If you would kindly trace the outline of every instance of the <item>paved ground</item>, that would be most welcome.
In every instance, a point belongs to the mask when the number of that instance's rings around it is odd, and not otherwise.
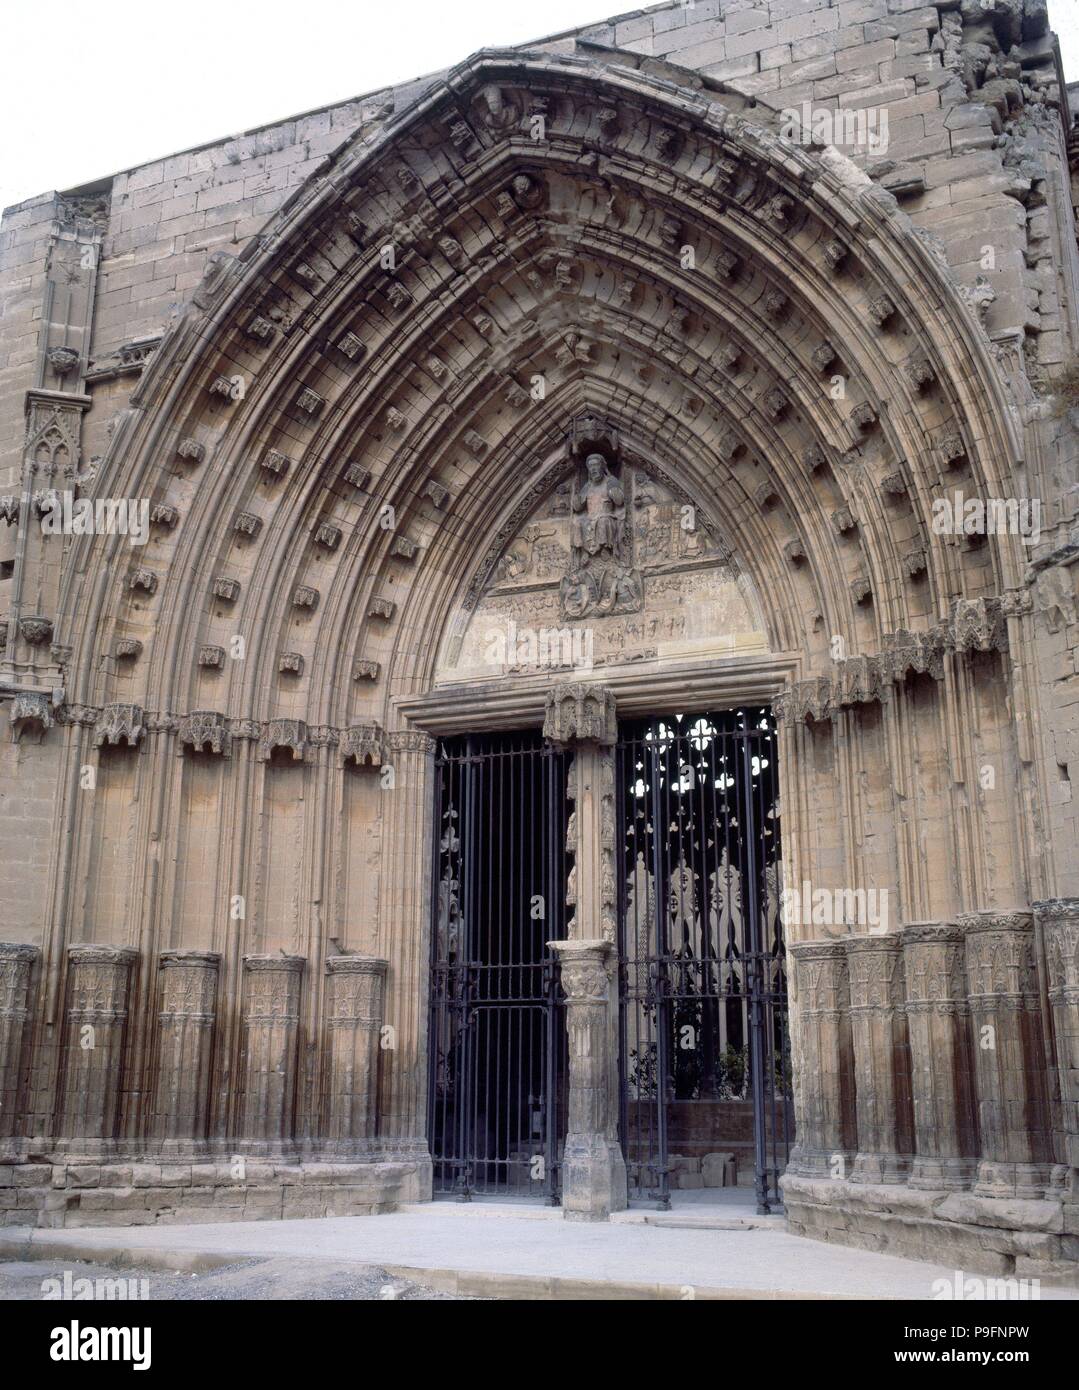
[[[76,1281],[93,1280],[97,1297],[146,1298],[150,1301],[315,1300],[383,1301],[456,1300],[464,1296],[432,1290],[403,1278],[393,1278],[384,1270],[348,1263],[275,1258],[226,1264],[203,1273],[178,1273],[146,1266],[114,1267],[68,1260],[12,1261],[0,1264],[0,1301],[41,1300],[51,1293],[68,1291],[68,1297],[90,1290]],[[122,1290],[116,1286],[120,1280],[129,1281]]]
[[[240,1223],[20,1231],[10,1228],[0,1238],[0,1254],[10,1258],[97,1259],[103,1263],[203,1271],[248,1258],[290,1262],[314,1260],[327,1267],[365,1266],[438,1289],[483,1296],[548,1298],[623,1297],[933,1298],[933,1280],[954,1278],[953,1269],[806,1240],[775,1229],[705,1229],[654,1227],[631,1222],[581,1223],[564,1221],[557,1209],[503,1205],[434,1203],[380,1216]],[[1079,1290],[1042,1288],[1042,1299],[1078,1298]]]

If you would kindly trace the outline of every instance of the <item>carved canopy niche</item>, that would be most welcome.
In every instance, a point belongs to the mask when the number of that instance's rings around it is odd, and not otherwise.
[[[552,461],[530,512],[505,524],[482,559],[464,599],[450,624],[440,659],[439,681],[484,680],[534,671],[616,666],[675,658],[756,654],[769,650],[760,604],[751,584],[738,569],[719,530],[673,476],[620,440],[618,428],[595,415],[577,417],[562,455]]]

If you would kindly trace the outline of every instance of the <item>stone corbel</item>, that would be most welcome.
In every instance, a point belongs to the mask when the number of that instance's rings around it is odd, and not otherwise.
[[[193,752],[209,751],[219,755],[230,756],[230,736],[227,722],[223,714],[213,711],[196,711],[183,716],[180,721],[177,751],[181,753],[185,747],[190,747]]]
[[[39,739],[53,726],[54,721],[51,701],[49,696],[42,692],[18,692],[13,696],[10,714],[10,722],[12,742],[20,741],[25,731],[36,726],[39,731]]]
[[[264,727],[258,743],[257,760],[269,762],[276,747],[291,749],[293,761],[303,761],[306,754],[308,735],[306,722],[300,720],[281,719],[269,721]]]
[[[357,768],[371,767],[377,770],[384,764],[384,745],[382,727],[376,722],[361,724],[351,725],[342,735],[340,745],[342,764],[347,765],[351,760]]]
[[[94,736],[94,747],[99,748],[105,745],[114,746],[122,741],[131,747],[137,747],[145,731],[145,719],[142,707],[136,705],[113,703],[105,706],[102,710]]]

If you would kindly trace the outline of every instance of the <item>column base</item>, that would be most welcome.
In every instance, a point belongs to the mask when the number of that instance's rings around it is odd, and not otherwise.
[[[971,1188],[977,1173],[977,1160],[964,1158],[945,1158],[919,1155],[914,1158],[909,1184],[912,1189],[922,1191],[961,1191]]]
[[[796,1143],[791,1152],[786,1171],[793,1175],[812,1179],[835,1180],[844,1179],[851,1174],[855,1160],[855,1155],[849,1151],[812,1149]]]
[[[911,1171],[912,1161],[911,1156],[895,1153],[867,1153],[859,1152],[855,1157],[850,1177],[850,1182],[866,1184],[880,1184],[905,1183]]]
[[[976,1196],[994,1198],[1020,1198],[1037,1200],[1045,1196],[1050,1186],[1050,1165],[1003,1162],[983,1160],[978,1164],[977,1179],[972,1191]]]
[[[619,1144],[596,1136],[584,1135],[569,1135],[565,1142],[563,1160],[562,1206],[565,1219],[583,1221],[607,1220],[613,1211],[624,1210],[628,1204],[628,1191],[625,1165]]]

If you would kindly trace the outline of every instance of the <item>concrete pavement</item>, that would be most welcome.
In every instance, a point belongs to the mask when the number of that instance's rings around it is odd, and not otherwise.
[[[656,1226],[629,1219],[594,1224],[564,1221],[559,1209],[478,1202],[467,1205],[437,1203],[412,1206],[388,1215],[300,1220],[50,1230],[9,1228],[0,1235],[0,1259],[74,1259],[175,1270],[205,1270],[240,1259],[282,1257],[374,1266],[448,1292],[510,1298],[825,1298],[933,1299],[935,1280],[954,1281],[954,1269],[817,1242],[758,1225],[720,1229]],[[1079,1289],[1041,1288],[1041,1299],[1079,1299]]]

